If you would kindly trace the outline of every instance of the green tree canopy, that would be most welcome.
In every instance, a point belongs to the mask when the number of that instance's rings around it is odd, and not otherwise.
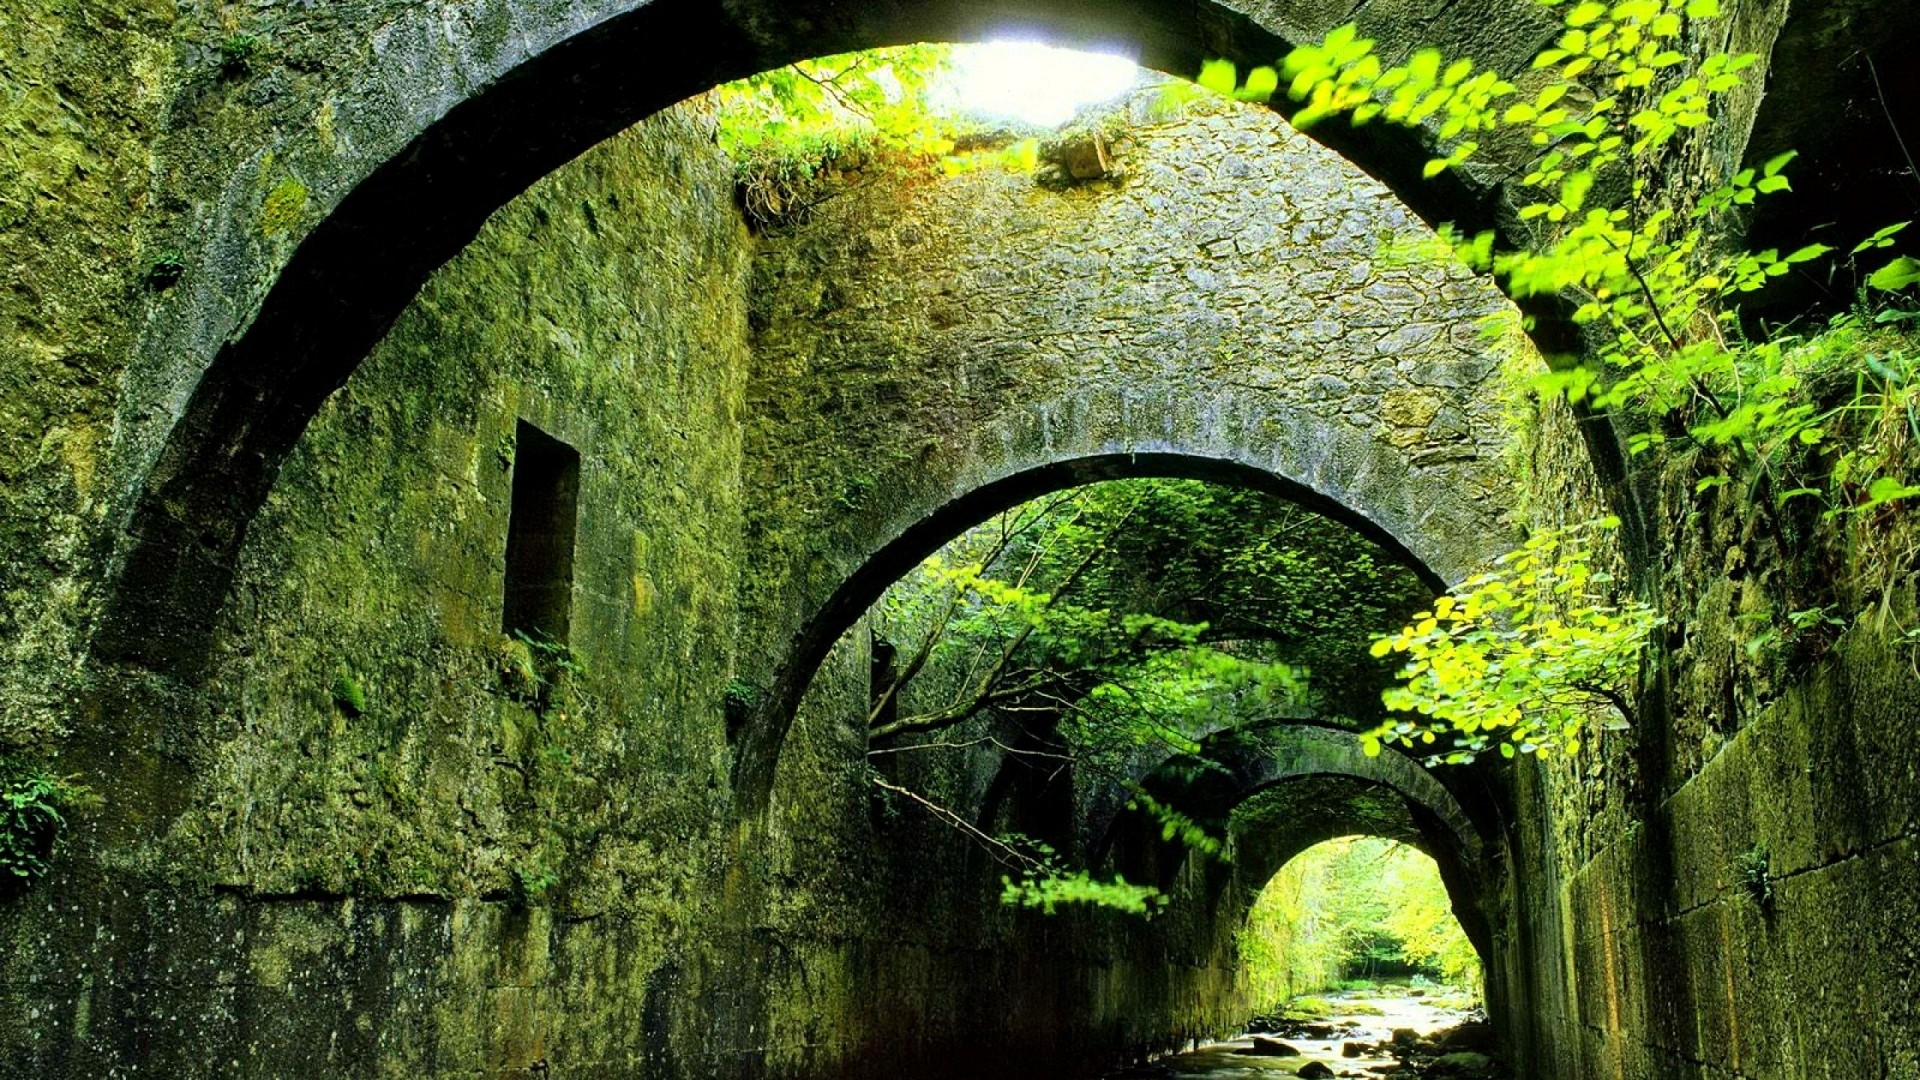
[[[1366,727],[1378,722],[1391,665],[1366,651],[1377,629],[1411,613],[1430,596],[1415,574],[1353,531],[1269,493],[1184,480],[1128,480],[1083,486],[1017,507],[962,535],[889,590],[868,618],[878,664],[867,721],[873,755],[889,755],[903,746],[969,748],[988,738],[1043,758],[1061,780],[1132,785],[1130,767],[1145,754],[1201,755],[1203,736],[1225,729],[1314,712]],[[1087,898],[1059,886],[1067,855],[1048,849],[1029,861],[1034,887],[1016,898],[1045,906]],[[1205,850],[1215,845],[1178,810],[1136,794],[1135,805],[1163,822],[1168,836]],[[998,853],[1016,863],[1040,850],[1022,836]],[[925,802],[926,796],[883,780],[899,794]]]

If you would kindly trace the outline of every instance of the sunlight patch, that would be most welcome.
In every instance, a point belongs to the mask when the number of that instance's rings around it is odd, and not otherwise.
[[[1010,40],[955,46],[950,80],[942,93],[946,107],[980,118],[1014,121],[1045,127],[1057,127],[1071,119],[1081,107],[1119,97],[1139,81],[1142,71],[1129,57],[1064,49],[1035,42]]]

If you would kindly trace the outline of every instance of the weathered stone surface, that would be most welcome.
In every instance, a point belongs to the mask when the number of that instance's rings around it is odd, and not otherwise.
[[[1441,261],[1374,261],[1379,249],[1411,243],[1423,230],[1383,189],[1266,113],[1218,104],[1129,131],[1114,144],[1128,181],[1057,191],[990,169],[939,180],[874,165],[847,177],[807,221],[768,239],[756,264],[755,365],[748,434],[749,535],[762,589],[748,627],[768,634],[744,659],[751,677],[771,677],[770,711],[789,711],[826,648],[893,578],[945,540],[921,523],[950,513],[954,529],[1048,488],[1109,475],[1184,474],[1275,485],[1347,514],[1439,581],[1459,580],[1508,544],[1507,485],[1502,484],[1501,361],[1530,362],[1514,311],[1486,284]],[[1353,323],[1403,328],[1382,360],[1379,332],[1316,316],[1342,304]],[[1462,347],[1438,329],[1459,322],[1509,331]],[[1449,385],[1415,384],[1413,372],[1450,371]],[[1354,291],[1368,281],[1388,291],[1378,300]]]
[[[0,1054],[23,1074],[80,1078],[135,1066],[179,1077],[240,1068],[258,1075],[308,1074],[318,1051],[342,1074],[567,1068],[624,1070],[658,1054],[700,1054],[676,1032],[689,991],[655,985],[701,963],[699,927],[722,933],[708,890],[726,807],[725,700],[741,570],[740,413],[747,363],[745,288],[750,247],[705,118],[695,110],[663,117],[610,141],[493,219],[484,235],[431,285],[303,436],[251,531],[199,700],[161,725],[132,701],[118,701],[72,751],[107,796],[107,818],[81,848],[127,870],[110,889],[85,860],[45,891],[74,899],[66,918],[10,926],[6,985],[46,988],[37,1020],[10,1010],[0,1025]],[[521,420],[571,444],[581,456],[569,643],[580,670],[565,672],[502,633],[502,561]],[[171,791],[152,799],[112,771],[136,760]],[[363,688],[364,708],[342,709],[327,689],[343,672]],[[144,816],[154,833],[115,830]],[[125,1011],[128,1027],[88,1020]]]
[[[785,750],[767,818],[733,820],[723,708],[733,677],[761,680],[820,601],[927,509],[1043,462],[1167,452],[1278,472],[1363,507],[1406,546],[1478,536],[1521,488],[1485,464],[1483,352],[1472,329],[1417,315],[1436,295],[1382,260],[1353,187],[1300,175],[1255,202],[1273,135],[1224,129],[1220,156],[1155,174],[1153,145],[1118,148],[1129,184],[1011,196],[980,176],[967,196],[1010,212],[952,229],[873,230],[868,281],[917,267],[892,351],[814,350],[791,411],[777,416],[745,328],[752,306],[833,324],[863,302],[794,271],[771,299],[744,286],[749,254],[709,147],[676,119],[571,166],[502,213],[470,252],[413,295],[514,194],[610,134],[718,77],[810,54],[918,36],[964,36],[1015,7],[1067,32],[1146,42],[1148,59],[1184,72],[1213,53],[1251,63],[1352,13],[1345,3],[1248,3],[1250,14],[1166,0],[1061,5],[481,1],[203,4],[0,2],[0,750],[55,756],[103,793],[54,878],[0,910],[0,1062],[19,1075],[858,1075],[1093,1059],[1209,1032],[1230,1021],[1237,990],[1212,870],[1142,849],[1179,901],[1153,933],[1091,917],[1041,923],[997,911],[993,880],[937,830],[887,821],[869,798],[858,739],[834,704],[863,694],[861,657],[831,656]],[[1909,1075],[1920,1072],[1920,889],[1911,658],[1858,631],[1806,673],[1746,661],[1741,616],[1767,604],[1741,537],[1676,500],[1648,513],[1675,650],[1667,706],[1575,764],[1522,769],[1492,798],[1447,781],[1477,823],[1490,804],[1507,875],[1487,900],[1509,1049],[1544,1077]],[[1686,158],[1704,182],[1738,160],[1797,145],[1816,172],[1805,191],[1905,189],[1904,167],[1871,164],[1906,89],[1877,98],[1834,40],[1896,72],[1912,5],[1731,3],[1730,43],[1784,58]],[[501,438],[524,416],[581,445],[585,503],[575,643],[588,662],[571,709],[529,709],[525,680],[503,682],[496,589],[506,494]],[[1537,6],[1371,2],[1357,14],[1396,49],[1433,36],[1517,63],[1542,31]],[[1538,516],[1579,518],[1603,506],[1590,461],[1565,416],[1547,416],[1518,452]],[[1355,825],[1422,841],[1405,803],[1352,776],[1291,788],[1286,845]],[[1009,236],[1062,238],[1049,198],[1103,223],[1109,244],[1036,243],[1046,261],[1008,265]],[[1390,181],[1419,169],[1418,147],[1370,142],[1323,131]],[[812,424],[850,449],[803,442],[769,485],[765,431]],[[1250,258],[1315,263],[1282,298],[1248,276]],[[1417,205],[1484,221],[1499,202],[1455,185]],[[1773,901],[1755,903],[1733,862],[1764,844]],[[124,612],[111,666],[86,662],[108,607]],[[1149,214],[1190,222],[1180,244],[1126,232]],[[366,710],[338,708],[327,689],[345,668],[366,690]],[[1038,294],[1061,337],[1035,336],[1014,298]],[[747,578],[780,593],[765,609],[739,603]],[[1849,219],[1894,217],[1866,197],[1840,206]],[[1463,279],[1438,290],[1447,306],[1476,302]],[[1180,192],[1204,192],[1221,216],[1204,221]],[[1458,486],[1423,504],[1421,476]]]

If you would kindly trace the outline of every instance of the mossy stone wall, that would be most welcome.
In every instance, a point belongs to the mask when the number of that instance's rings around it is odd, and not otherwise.
[[[748,363],[744,288],[751,250],[705,115],[687,109],[614,138],[495,217],[482,237],[434,281],[305,434],[255,523],[203,690],[174,696],[144,732],[83,731],[71,760],[88,762],[107,804],[72,833],[69,869],[10,906],[5,1033],[6,1059],[30,1076],[101,1076],[136,1067],[169,1075],[521,1074],[549,1063],[626,1073],[669,1048],[700,977],[698,932],[711,923],[727,807],[724,696],[732,665],[741,563],[740,416]],[[502,580],[520,421],[570,444],[581,456],[568,657],[547,656],[502,632]],[[144,792],[112,765],[146,759],[172,791]]]
[[[891,821],[866,784],[855,717],[867,674],[857,646],[832,654],[797,722],[765,820],[733,818],[724,708],[731,680],[761,685],[823,587],[953,491],[1048,454],[1137,445],[1156,415],[1226,453],[1251,425],[1210,427],[1192,412],[1195,356],[1210,393],[1299,400],[1294,417],[1342,423],[1417,457],[1442,415],[1355,392],[1352,418],[1259,364],[1315,332],[1314,303],[1359,303],[1337,279],[1287,305],[1180,304],[1187,295],[1241,296],[1202,228],[1177,237],[1133,232],[1148,195],[1201,190],[1226,204],[1274,178],[1245,174],[1283,135],[1225,131],[1247,148],[1109,190],[1043,191],[989,173],[860,194],[910,211],[893,232],[831,211],[793,235],[752,242],[732,213],[725,172],[692,116],[659,120],[559,172],[494,219],[479,242],[435,278],[303,436],[247,538],[201,683],[83,663],[123,522],[206,364],[249,321],[311,231],[420,132],[524,59],[629,4],[55,4],[0,0],[4,417],[0,417],[0,743],[77,769],[107,800],[77,824],[58,873],[0,910],[0,1060],[21,1075],[839,1075],[1080,1060],[1220,1029],[1237,1009],[1220,883],[1198,862],[1164,867],[1182,905],[1150,931],[1108,916],[1014,916],[994,906],[995,873],[939,826]],[[1510,867],[1491,958],[1510,989],[1507,1025],[1524,1060],[1553,1077],[1909,1075],[1918,1069],[1913,658],[1863,627],[1799,668],[1748,663],[1739,612],[1759,610],[1747,538],[1724,517],[1702,526],[1663,494],[1647,523],[1674,541],[1654,576],[1673,624],[1649,726],[1602,741],[1591,759],[1517,772],[1500,825]],[[585,669],[532,692],[498,624],[498,582],[514,423],[524,417],[581,450],[583,506],[572,638]],[[1574,517],[1603,505],[1577,433],[1555,413],[1533,442],[1534,511]],[[1009,247],[1003,227],[1050,253],[1051,321],[993,327],[1022,281],[985,272]],[[1125,329],[1164,307],[1192,318],[1107,368],[1074,369],[1089,323]],[[760,35],[720,59],[746,65],[784,40],[861,44],[872,24],[800,31],[785,12],[737,6]],[[451,251],[472,206],[411,204]],[[1779,5],[1742,5],[1741,40],[1769,41]],[[1255,251],[1315,260],[1339,229]],[[1181,262],[1105,279],[1103,268],[1178,248]],[[1063,416],[1088,439],[1049,444],[1042,418]],[[945,297],[932,266],[980,270]],[[691,61],[667,74],[690,91],[712,72]],[[1182,149],[1149,132],[1144,162]],[[1706,155],[1739,156],[1740,124]],[[1765,904],[1746,867],[1764,847]],[[1434,445],[1483,448],[1473,427]],[[1242,311],[1240,327],[1208,322],[1212,308]],[[856,303],[817,286],[829,268]],[[1009,212],[965,218],[966,199]]]

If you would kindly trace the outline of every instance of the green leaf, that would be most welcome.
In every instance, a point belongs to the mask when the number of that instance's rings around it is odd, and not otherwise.
[[[1856,509],[1862,510],[1870,509],[1885,503],[1920,495],[1920,486],[1905,485],[1893,477],[1882,476],[1875,479],[1870,485],[1868,491],[1868,501]]]
[[[1262,102],[1269,101],[1278,88],[1279,78],[1277,70],[1270,66],[1259,66],[1249,72],[1244,86],[1235,95],[1243,100]]]
[[[1718,0],[1688,0],[1685,11],[1689,18],[1702,19],[1718,17],[1721,13]]]
[[[1565,18],[1565,24],[1570,27],[1583,27],[1592,23],[1606,14],[1608,10],[1606,4],[1591,2],[1579,3],[1569,11]]]
[[[1890,262],[1867,278],[1867,286],[1882,291],[1893,291],[1901,289],[1920,281],[1920,262],[1911,257],[1901,256]]]
[[[1213,59],[1205,62],[1196,81],[1202,88],[1223,96],[1232,96],[1238,84],[1237,67],[1232,61],[1223,59]]]
[[[1911,222],[1900,222],[1882,228],[1853,248],[1850,254],[1855,255],[1860,254],[1868,250],[1891,246],[1893,236],[1907,227]]]
[[[1584,205],[1586,198],[1594,183],[1595,176],[1591,171],[1582,170],[1571,173],[1562,184],[1560,198],[1563,205],[1570,210],[1578,210]]]

